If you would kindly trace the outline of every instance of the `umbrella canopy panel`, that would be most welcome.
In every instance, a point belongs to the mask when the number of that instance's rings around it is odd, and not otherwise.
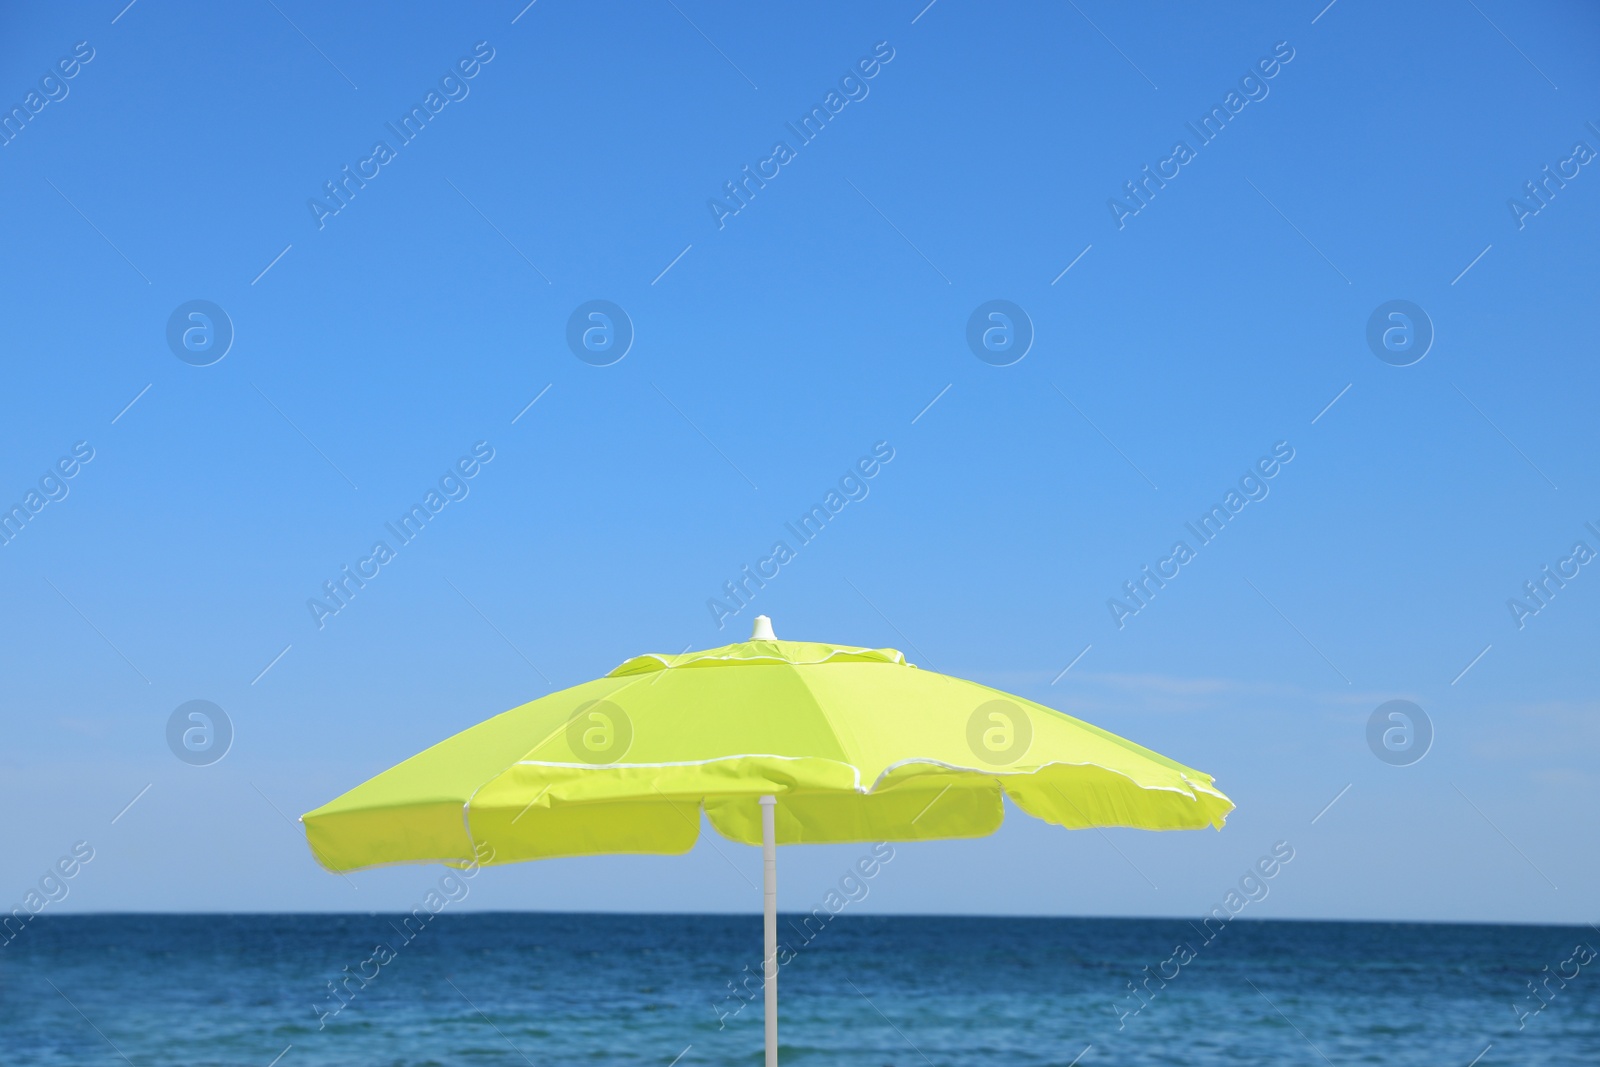
[[[1070,828],[1121,826],[1149,829],[1220,828],[1233,806],[1207,775],[1054,709],[979,684],[915,668],[896,650],[754,639],[702,652],[635,657],[603,677],[529,702],[448,738],[302,817],[312,850],[323,865],[337,871],[404,862],[462,865],[605,853],[683,854],[694,846],[703,813],[720,834],[741,844],[762,844],[760,796],[778,795],[776,839],[781,844],[977,837],[995,832],[1003,818],[1003,796],[1033,816]]]

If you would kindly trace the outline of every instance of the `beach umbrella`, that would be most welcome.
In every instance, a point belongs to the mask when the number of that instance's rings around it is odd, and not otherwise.
[[[1005,798],[1030,815],[1067,828],[1220,829],[1233,804],[1205,774],[1054,709],[966,680],[915,668],[898,650],[776,640],[768,618],[760,616],[750,640],[704,651],[635,656],[602,677],[531,701],[452,736],[301,817],[311,849],[320,864],[336,873],[398,863],[439,863],[460,868],[556,857],[618,853],[682,854],[693,848],[704,817],[719,835],[763,849],[765,1041],[767,1067],[777,1064],[776,845],[967,838],[992,834],[1002,823]]]

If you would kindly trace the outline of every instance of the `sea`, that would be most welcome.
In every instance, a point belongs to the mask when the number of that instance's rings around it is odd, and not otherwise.
[[[840,916],[828,918],[780,915],[785,961],[780,973],[780,1063],[850,1067],[977,1065],[1455,1065],[1600,1065],[1600,932],[1591,927],[1234,920],[1211,928],[1194,920]],[[37,916],[0,948],[0,1065],[233,1065],[253,1067],[492,1065],[761,1065],[760,916],[507,913],[436,915],[157,914]]]

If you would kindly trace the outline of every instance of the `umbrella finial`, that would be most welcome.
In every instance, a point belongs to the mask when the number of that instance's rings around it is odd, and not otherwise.
[[[751,637],[752,641],[759,640],[772,641],[776,640],[772,627],[770,617],[763,615],[759,615],[754,619]]]

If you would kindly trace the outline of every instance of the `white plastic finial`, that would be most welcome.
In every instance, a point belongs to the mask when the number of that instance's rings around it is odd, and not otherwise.
[[[760,640],[771,641],[776,640],[770,618],[765,615],[758,615],[754,620],[750,641]]]

